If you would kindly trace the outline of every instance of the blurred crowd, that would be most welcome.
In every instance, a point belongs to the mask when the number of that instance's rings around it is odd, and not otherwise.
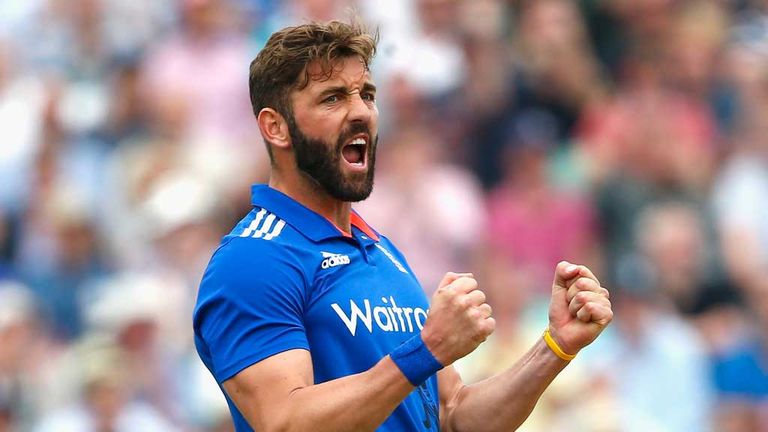
[[[249,209],[249,184],[267,180],[269,163],[250,108],[247,84],[248,64],[273,31],[290,24],[356,16],[380,30],[381,40],[373,69],[381,118],[379,162],[373,196],[356,207],[364,218],[400,246],[429,293],[445,271],[473,271],[488,295],[498,323],[496,334],[457,366],[467,382],[483,379],[509,365],[542,334],[554,266],[561,259],[588,264],[611,290],[616,320],[600,339],[579,355],[546,393],[521,431],[668,432],[768,432],[768,0],[1,0],[0,5],[0,432],[230,431],[231,426],[223,396],[195,354],[190,316],[201,274],[219,239]]]

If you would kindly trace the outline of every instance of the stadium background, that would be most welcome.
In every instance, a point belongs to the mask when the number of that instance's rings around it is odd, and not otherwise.
[[[445,270],[474,271],[489,296],[499,325],[495,336],[458,366],[467,381],[474,381],[505,367],[539,336],[546,321],[547,292],[554,265],[561,257],[591,265],[612,290],[616,320],[599,341],[582,353],[547,392],[522,431],[687,431],[750,432],[768,430],[768,2],[741,0],[294,0],[0,0],[0,431],[81,431],[84,419],[95,419],[115,431],[227,431],[230,425],[222,397],[193,351],[190,318],[199,276],[220,236],[248,209],[248,184],[265,180],[269,164],[251,114],[247,91],[247,66],[272,31],[301,21],[350,17],[349,6],[381,30],[380,51],[373,68],[381,114],[379,161],[375,193],[357,208],[370,223],[399,244],[429,291]]]

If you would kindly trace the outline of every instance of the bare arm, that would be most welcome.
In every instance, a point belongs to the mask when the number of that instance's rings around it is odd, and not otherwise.
[[[396,407],[414,388],[388,356],[379,361],[374,367],[364,372],[313,386],[313,373],[310,352],[303,350],[290,350],[268,358],[245,369],[223,384],[224,389],[255,431],[370,431],[381,425]]]
[[[290,350],[265,359],[245,369],[223,383],[224,389],[251,426],[257,431],[361,431],[372,430],[381,425],[397,406],[414,388],[390,356],[386,356],[370,369],[361,373],[314,385],[311,355],[307,350]],[[477,283],[467,274],[448,273],[440,284],[421,334],[433,343],[431,349],[440,353],[441,364],[449,364],[474,350],[493,330],[494,321],[490,316],[490,307],[484,303],[485,296],[476,289]]]
[[[223,384],[224,389],[252,427],[260,431],[359,431],[372,430],[381,425],[397,406],[414,388],[388,355],[367,371],[319,384],[314,384],[310,352],[303,350],[291,350],[272,356],[245,369]],[[464,386],[459,376],[450,366],[438,373],[441,409],[441,422],[446,431],[510,430],[520,425],[530,413],[544,389],[567,363],[559,358],[543,343],[539,341],[523,359],[503,374],[471,386]],[[448,273],[433,297],[429,316],[421,333],[424,343],[441,364],[448,365],[472,351],[493,331],[495,323],[484,295],[471,275]],[[558,266],[550,309],[550,330],[565,351],[575,353],[593,340],[612,317],[606,292],[585,267],[570,267],[565,263]]]
[[[440,393],[442,430],[459,432],[466,431],[506,431],[515,430],[527,419],[544,390],[569,362],[560,358],[540,339],[518,362],[501,374],[472,385],[466,386],[453,368],[446,368],[438,374]],[[567,263],[560,263],[557,268],[550,307],[550,332],[565,352],[574,354],[593,341],[613,317],[607,292],[587,268],[582,266],[572,267]]]
[[[513,366],[502,373],[472,385],[463,385],[457,372],[452,368],[447,368],[438,374],[439,386],[448,390],[441,420],[441,430],[450,431],[507,431],[514,430],[522,424],[530,414],[539,398],[558,373],[563,370],[567,362],[557,357],[541,340],[537,343]]]

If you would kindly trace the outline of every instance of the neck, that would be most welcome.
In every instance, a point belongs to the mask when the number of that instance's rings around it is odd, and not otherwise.
[[[292,173],[294,175],[283,175],[277,170],[273,169],[269,182],[269,186],[285,194],[311,210],[319,214],[327,219],[345,232],[350,234],[351,230],[350,214],[351,210],[351,203],[338,200],[332,197],[323,189],[318,184],[296,172]]]

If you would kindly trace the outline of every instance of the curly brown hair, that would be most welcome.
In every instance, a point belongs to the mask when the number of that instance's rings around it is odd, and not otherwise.
[[[257,116],[264,107],[273,108],[291,123],[294,119],[289,95],[291,91],[304,89],[312,78],[330,78],[338,60],[349,56],[359,56],[368,68],[375,54],[378,41],[378,33],[371,34],[360,22],[347,23],[338,21],[332,21],[327,23],[314,22],[285,28],[272,34],[265,46],[250,64],[249,83],[250,96],[253,112]],[[321,75],[310,77],[308,65],[317,62],[321,68]],[[266,146],[272,158],[271,147]]]

